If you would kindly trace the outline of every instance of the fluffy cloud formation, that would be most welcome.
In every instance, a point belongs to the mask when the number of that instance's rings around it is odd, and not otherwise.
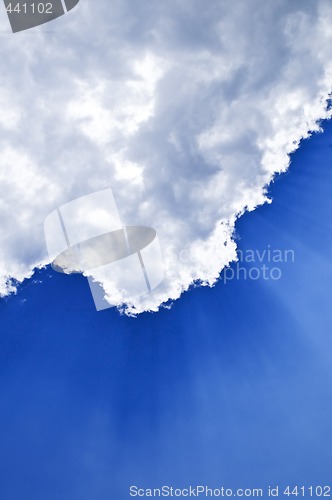
[[[111,185],[124,224],[141,224],[151,226],[157,230],[163,253],[166,276],[164,282],[152,293],[127,304],[127,313],[157,310],[160,304],[176,298],[194,282],[212,285],[218,278],[221,269],[237,256],[232,234],[235,218],[267,201],[266,187],[276,173],[288,168],[290,153],[297,148],[300,140],[319,128],[319,120],[330,116],[326,104],[332,85],[332,8],[330,0],[276,0],[269,2],[254,0],[210,0],[154,2],[119,0],[83,0],[72,12],[42,28],[2,36],[0,96],[0,164],[1,222],[0,291],[3,296],[14,290],[12,278],[19,281],[31,275],[34,268],[49,263],[42,229],[45,217],[61,204]],[[3,8],[0,18],[2,26],[9,24]],[[117,294],[115,302],[120,307],[123,298]],[[104,282],[105,291],[112,289],[112,284]]]

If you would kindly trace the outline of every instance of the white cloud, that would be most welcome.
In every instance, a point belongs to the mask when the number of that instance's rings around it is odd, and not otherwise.
[[[195,281],[213,285],[222,267],[235,257],[235,245],[232,241],[232,230],[236,217],[266,201],[265,187],[274,174],[288,168],[289,155],[310,132],[319,129],[318,120],[327,117],[326,100],[332,87],[332,7],[329,0],[276,0],[272,2],[215,0],[144,2],[84,0],[69,14],[34,32],[3,35],[1,48],[0,117],[0,164],[1,222],[0,290],[3,295],[12,291],[8,276],[20,280],[31,275],[33,268],[48,262],[43,234],[43,222],[48,213],[67,201],[111,185],[124,223],[150,225],[157,230],[164,254],[166,280],[155,291],[130,305],[128,311],[156,310],[162,302],[176,298]],[[113,288],[111,283],[105,283],[105,290]]]

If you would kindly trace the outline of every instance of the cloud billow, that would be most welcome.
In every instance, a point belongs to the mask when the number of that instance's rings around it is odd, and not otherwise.
[[[267,201],[266,187],[276,173],[288,168],[290,154],[310,132],[319,130],[319,121],[330,116],[326,103],[332,88],[332,65],[330,58],[332,43],[332,6],[328,0],[262,2],[257,0],[193,2],[173,0],[162,2],[97,1],[85,0],[71,13],[52,22],[53,31],[4,36],[1,49],[0,124],[1,254],[0,259],[1,295],[12,292],[11,278],[21,280],[30,276],[34,268],[49,263],[42,229],[45,217],[59,206],[75,198],[111,186],[124,224],[152,226],[158,233],[165,265],[165,281],[156,290],[127,304],[127,314],[156,309],[163,303],[178,298],[193,282],[214,285],[223,267],[236,257],[236,246],[231,237],[236,217]],[[113,303],[122,308],[123,299],[119,293]],[[103,284],[106,294],[113,287],[106,279]]]

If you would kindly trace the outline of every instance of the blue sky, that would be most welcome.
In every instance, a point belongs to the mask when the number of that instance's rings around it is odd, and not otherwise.
[[[273,202],[243,216],[236,225],[239,249],[263,250],[267,248],[295,250],[295,261],[281,264],[281,280],[235,280],[209,288],[195,288],[176,301],[171,309],[152,314],[142,313],[137,319],[121,316],[114,308],[96,313],[85,278],[61,276],[48,269],[39,272],[20,286],[18,294],[0,301],[0,419],[1,423],[0,470],[0,495],[5,500],[86,500],[127,499],[129,484],[155,488],[167,483],[176,486],[201,483],[214,487],[263,487],[267,485],[327,484],[331,481],[332,449],[331,425],[332,407],[330,394],[332,378],[331,349],[332,238],[331,233],[332,123],[324,122],[325,132],[305,141],[293,156],[290,170],[277,179],[270,190]]]

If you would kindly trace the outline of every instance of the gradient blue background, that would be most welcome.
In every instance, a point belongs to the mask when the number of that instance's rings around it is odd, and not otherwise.
[[[0,354],[0,500],[123,500],[129,498],[129,486],[156,487],[168,484],[178,487],[197,484],[238,488],[332,483],[332,403],[331,399],[332,365],[332,279],[331,187],[332,177],[332,123],[325,123],[325,132],[303,142],[299,151],[293,155],[291,169],[275,182],[270,191],[274,202],[242,217],[237,224],[238,248],[264,251],[270,243],[271,248],[295,250],[295,263],[282,264],[282,278],[278,281],[232,281],[215,287],[194,289],[187,293],[168,310],[142,315],[135,319],[120,316],[114,309],[95,313],[87,282],[81,277],[66,277],[44,269],[21,286],[18,295],[1,301]]]

